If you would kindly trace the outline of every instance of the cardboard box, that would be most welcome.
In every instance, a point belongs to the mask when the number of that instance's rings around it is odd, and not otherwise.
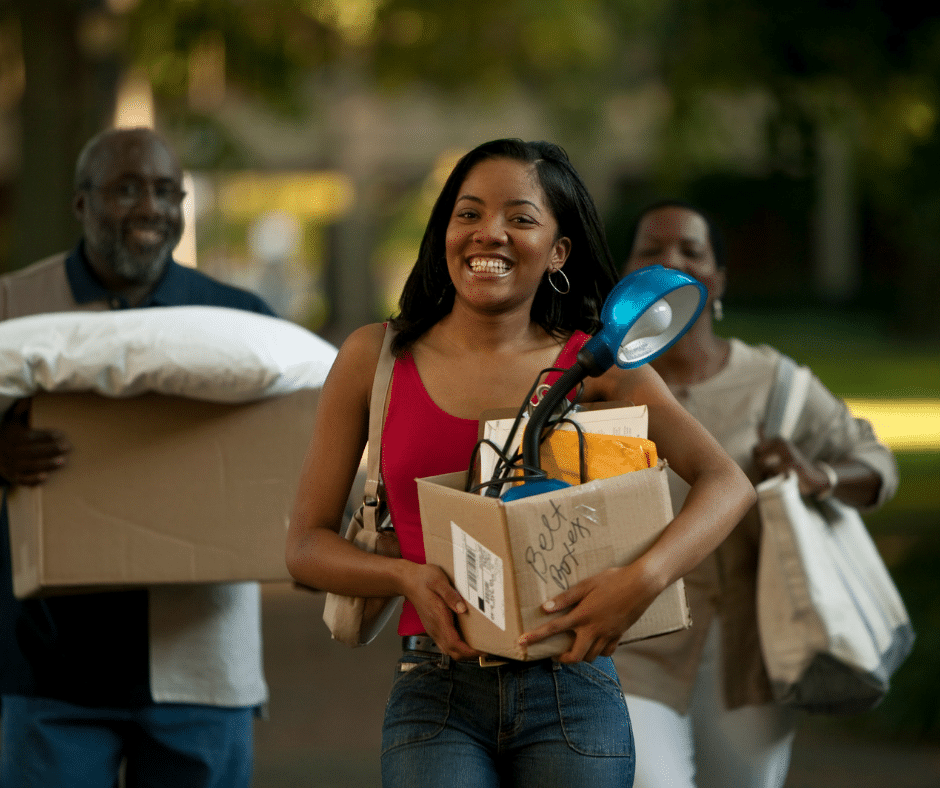
[[[15,487],[8,495],[14,592],[19,597],[157,584],[254,580],[289,581],[284,558],[286,531],[303,460],[310,437],[319,390],[310,389],[245,404],[224,404],[153,394],[118,400],[91,393],[42,393],[32,398],[31,425],[62,430],[74,446],[67,465],[38,487]]]
[[[523,650],[517,642],[520,635],[541,625],[548,618],[539,606],[566,588],[609,567],[624,565],[646,551],[673,517],[665,465],[509,502],[464,492],[464,472],[417,480],[427,562],[441,566],[468,602],[470,613],[461,619],[462,634],[471,646],[488,653],[518,660],[538,659],[557,655],[568,649],[572,635],[561,634]],[[692,623],[681,579],[664,591],[624,635],[624,643],[686,628]]]

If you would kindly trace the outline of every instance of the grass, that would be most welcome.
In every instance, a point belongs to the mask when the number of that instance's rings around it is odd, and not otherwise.
[[[721,333],[754,344],[767,343],[811,368],[832,391],[843,397],[881,397],[940,398],[940,349],[935,344],[919,343],[916,339],[894,335],[883,317],[846,311],[814,311],[797,312],[747,311],[732,312],[720,326]]]

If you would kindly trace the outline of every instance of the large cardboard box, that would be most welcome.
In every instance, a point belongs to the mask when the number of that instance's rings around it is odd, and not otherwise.
[[[467,601],[471,611],[461,619],[462,632],[469,645],[484,652],[517,660],[541,659],[563,653],[571,644],[571,634],[561,634],[525,649],[517,644],[521,634],[543,624],[548,618],[540,606],[561,591],[612,566],[625,565],[645,551],[674,517],[664,463],[654,467],[509,502],[464,492],[465,473],[456,473],[417,480],[427,562],[441,566]],[[625,634],[623,643],[684,629],[692,623],[681,579],[665,590]]]
[[[38,487],[15,487],[8,495],[14,592],[19,597],[157,584],[254,580],[289,581],[284,555],[286,535],[294,494],[311,432],[319,391],[307,388],[288,395],[242,404],[224,404],[153,394],[118,400],[91,393],[40,393],[33,398],[30,417],[33,427],[62,429],[74,447],[67,465]]]

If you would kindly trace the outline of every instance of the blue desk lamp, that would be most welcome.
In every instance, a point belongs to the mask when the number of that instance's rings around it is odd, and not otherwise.
[[[613,289],[603,305],[601,313],[602,329],[583,346],[575,364],[558,378],[534,409],[525,432],[523,442],[523,461],[530,479],[507,490],[501,497],[505,502],[568,487],[564,481],[549,478],[541,469],[539,447],[541,435],[551,415],[570,391],[587,377],[599,377],[614,364],[625,369],[635,368],[651,361],[671,347],[695,322],[705,305],[708,290],[700,283],[686,274],[658,265],[652,265],[637,270],[622,279]]]

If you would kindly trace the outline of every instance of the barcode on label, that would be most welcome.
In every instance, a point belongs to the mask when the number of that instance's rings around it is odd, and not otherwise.
[[[466,567],[468,587],[476,593],[478,589],[477,570],[477,558],[476,551],[472,550],[467,550],[466,555]]]

